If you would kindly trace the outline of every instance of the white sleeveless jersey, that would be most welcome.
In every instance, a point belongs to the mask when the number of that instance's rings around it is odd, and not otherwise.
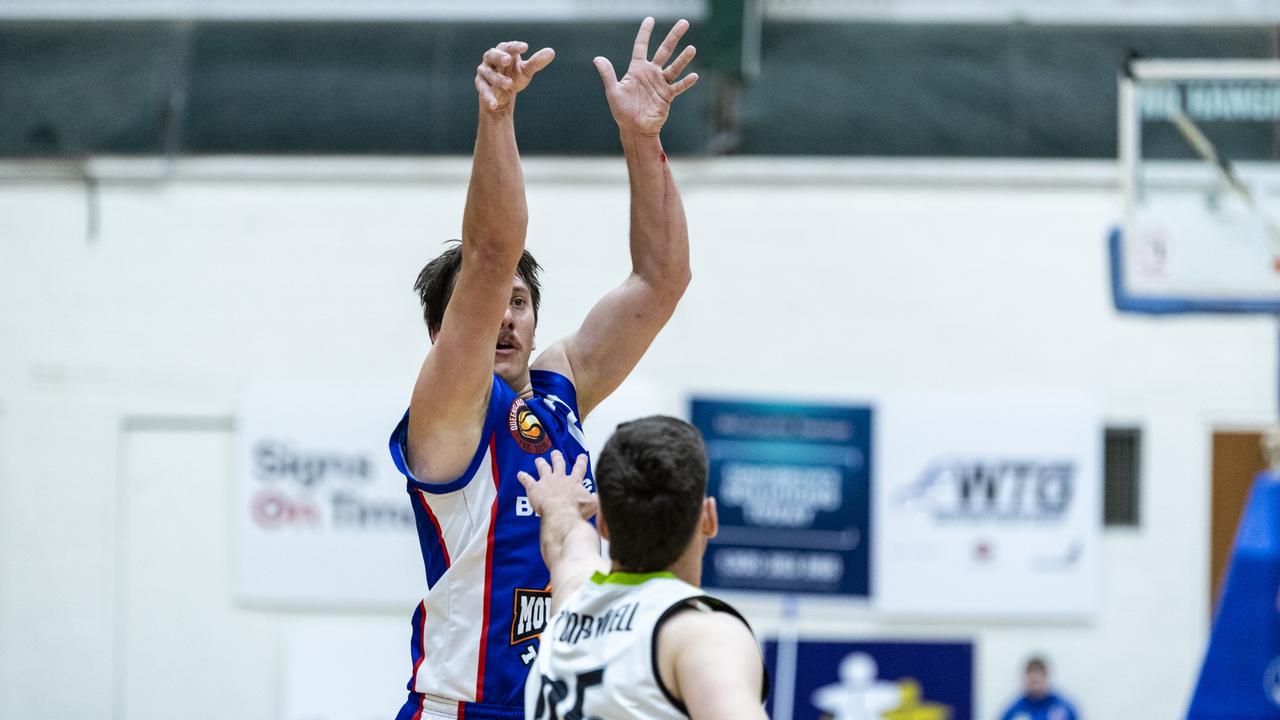
[[[598,572],[567,600],[543,634],[540,649],[525,687],[525,720],[617,720],[636,718],[657,720],[689,718],[683,704],[671,695],[660,679],[655,651],[659,626],[676,611],[686,607],[709,611],[724,611],[743,619],[734,609],[667,572],[643,574],[613,573],[607,576]]]

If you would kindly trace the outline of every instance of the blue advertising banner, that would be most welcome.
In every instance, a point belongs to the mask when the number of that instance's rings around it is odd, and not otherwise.
[[[973,644],[966,642],[783,642],[781,664],[778,641],[765,643],[765,659],[774,688],[767,705],[768,717],[780,720],[969,720],[973,718]]]
[[[692,422],[704,434],[710,462],[709,493],[717,498],[721,532],[709,545],[703,571],[703,586],[714,588],[868,596],[869,592],[869,528],[872,410],[868,407],[743,402],[694,398],[692,402]]]

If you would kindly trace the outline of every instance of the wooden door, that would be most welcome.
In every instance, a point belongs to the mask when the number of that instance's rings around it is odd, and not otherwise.
[[[1216,611],[1239,523],[1253,478],[1266,467],[1261,441],[1262,434],[1257,432],[1215,432],[1213,436],[1211,544],[1211,578],[1209,604],[1212,613]]]

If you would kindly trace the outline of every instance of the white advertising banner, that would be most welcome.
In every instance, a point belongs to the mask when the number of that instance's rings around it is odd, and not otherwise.
[[[425,578],[412,509],[403,479],[388,456],[388,437],[408,404],[410,388],[398,386],[293,384],[251,385],[243,394],[238,418],[237,467],[233,490],[234,591],[238,600],[250,603],[296,606],[408,609],[426,592]]]
[[[969,617],[1086,618],[1096,611],[1098,590],[1098,544],[1101,522],[1101,443],[1103,424],[1098,400],[1089,396],[1058,394],[991,395],[916,394],[889,396],[879,407],[874,529],[873,591],[878,609],[890,613]]]

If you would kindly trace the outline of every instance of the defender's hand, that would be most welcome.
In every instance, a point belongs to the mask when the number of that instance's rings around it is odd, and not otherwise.
[[[516,94],[526,88],[534,75],[551,63],[556,53],[550,48],[543,48],[527,59],[522,59],[520,55],[528,50],[528,44],[520,41],[502,42],[484,53],[482,62],[477,68],[475,85],[483,108],[495,112],[509,108],[512,104]]]
[[[693,86],[699,79],[695,72],[682,78],[678,78],[697,52],[693,46],[687,46],[666,68],[662,67],[671,57],[682,36],[688,29],[689,23],[682,19],[675,24],[651,60],[647,60],[649,39],[655,20],[650,16],[643,21],[635,41],[629,67],[623,78],[618,81],[611,62],[603,57],[594,58],[594,63],[603,81],[607,100],[614,118],[622,132],[634,131],[646,135],[657,135],[665,123],[672,100]]]
[[[540,457],[535,459],[540,478],[536,480],[526,472],[518,472],[517,477],[525,488],[532,508],[538,515],[555,506],[567,506],[575,508],[578,514],[585,520],[594,516],[599,508],[596,497],[587,491],[584,484],[587,467],[587,455],[583,454],[578,456],[571,472],[567,474],[564,457],[557,449],[551,452],[551,465]]]

